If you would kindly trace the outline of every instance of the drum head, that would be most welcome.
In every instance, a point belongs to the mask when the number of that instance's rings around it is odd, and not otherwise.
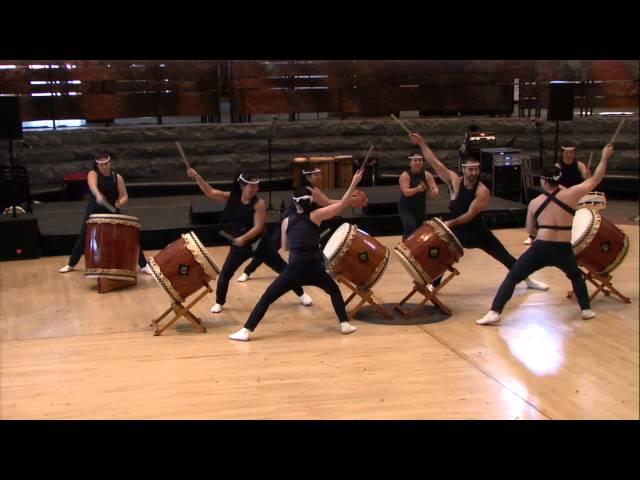
[[[323,250],[324,255],[326,256],[328,260],[332,260],[338,252],[346,239],[352,226],[348,223],[343,223],[332,235]]]
[[[464,253],[463,247],[455,235],[446,225],[441,219],[435,217],[429,220],[429,221],[434,223],[448,235],[458,249],[459,256],[462,257]]]
[[[573,247],[581,243],[591,229],[597,214],[591,210],[586,208],[581,208],[577,210],[573,220],[571,235],[571,242]]]

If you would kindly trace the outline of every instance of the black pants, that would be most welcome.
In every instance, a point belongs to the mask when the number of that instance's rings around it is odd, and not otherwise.
[[[416,209],[412,209],[408,207],[399,205],[398,210],[402,224],[403,228],[403,232],[402,239],[405,239],[413,232],[424,223],[424,211],[420,211]]]
[[[340,322],[344,322],[348,321],[344,300],[337,284],[325,270],[323,264],[319,261],[312,264],[304,263],[300,263],[288,264],[282,273],[271,283],[254,308],[244,326],[246,328],[253,331],[264,316],[270,305],[287,292],[292,289],[297,285],[312,285],[320,288],[326,293],[330,295],[334,310]]]
[[[250,263],[245,267],[244,272],[248,276],[252,275],[263,262],[263,258],[259,256],[254,256]],[[281,229],[279,225],[275,230],[271,236],[271,245],[273,249],[277,252],[281,249]]]
[[[84,217],[79,235],[75,243],[68,261],[69,266],[73,267],[77,264],[84,253],[85,240],[87,227],[86,222],[90,215],[100,213],[112,213],[107,210],[99,208],[95,210],[87,210]],[[138,263],[139,267],[142,268],[148,264],[141,246],[139,250]],[[117,210],[116,213],[119,214],[121,210]]]
[[[491,310],[501,313],[504,307],[513,294],[515,286],[534,272],[546,266],[553,266],[562,270],[571,282],[579,304],[582,310],[589,309],[590,305],[586,284],[577,264],[576,258],[570,243],[566,242],[555,242],[536,240],[526,252],[521,255],[503,281],[493,301]]]
[[[461,227],[453,227],[452,230],[464,248],[478,248],[497,260],[510,270],[517,261],[506,249],[496,236],[483,223],[475,223],[472,225],[464,225]]]
[[[267,238],[263,238],[255,252],[253,252],[250,246],[237,247],[232,245],[219,275],[216,290],[216,304],[225,305],[228,288],[230,280],[242,263],[252,257],[257,258],[262,262],[266,263],[271,269],[278,273],[283,272],[287,264],[278,253],[270,244]],[[299,283],[293,287],[294,292],[300,297],[304,292]]]

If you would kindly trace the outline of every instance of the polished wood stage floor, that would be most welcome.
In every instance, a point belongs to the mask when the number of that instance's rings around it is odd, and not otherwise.
[[[56,271],[67,262],[64,256],[0,263],[0,419],[581,419],[639,419],[638,293],[638,225],[619,225],[630,236],[631,246],[628,257],[614,274],[613,285],[632,300],[630,305],[600,294],[591,305],[598,317],[583,322],[576,301],[565,298],[570,284],[561,272],[548,267],[534,276],[551,285],[548,293],[518,287],[499,325],[481,327],[473,322],[487,311],[506,270],[480,250],[467,250],[457,266],[461,273],[439,295],[454,313],[447,318],[430,306],[416,319],[385,320],[367,306],[353,323],[359,331],[342,337],[328,297],[314,287],[307,289],[314,301],[313,307],[302,307],[292,293],[284,296],[269,311],[248,344],[228,340],[226,336],[240,327],[274,275],[264,266],[245,284],[232,281],[225,310],[219,315],[208,313],[214,296],[208,296],[192,310],[203,319],[208,333],[197,333],[183,318],[161,336],[154,336],[148,322],[167,308],[170,300],[152,278],[141,274],[136,287],[99,295],[94,281],[85,280],[81,270],[62,275]],[[393,254],[388,270],[374,291],[391,307],[411,289],[410,278]],[[525,249],[523,229],[495,230],[510,252],[519,256]],[[229,248],[210,247],[209,251],[221,265]],[[381,242],[392,249],[400,237],[379,237]]]

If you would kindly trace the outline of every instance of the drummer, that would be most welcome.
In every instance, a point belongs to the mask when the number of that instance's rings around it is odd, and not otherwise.
[[[313,197],[312,210],[321,207],[338,203],[342,200],[332,199],[328,198],[321,189],[322,179],[321,169],[312,164],[302,170],[300,186],[306,187]],[[244,270],[237,280],[239,282],[246,282],[255,271],[262,264],[262,259],[258,257],[254,257]],[[356,190],[350,202],[351,207],[361,208],[367,205],[367,198],[364,192]],[[296,208],[292,199],[288,199],[284,204],[280,219],[281,222],[291,214],[296,212]],[[281,243],[281,233],[279,227],[273,233],[271,238],[272,244],[276,251],[280,249]]]
[[[555,164],[561,169],[561,175],[559,185],[568,188],[579,184],[591,177],[591,173],[588,167],[582,162],[576,160],[576,142],[567,139],[561,143],[562,155],[560,162]],[[530,234],[523,244],[531,244],[534,239]]]
[[[275,271],[280,273],[285,269],[286,263],[271,246],[265,229],[266,211],[265,202],[257,196],[259,181],[258,177],[244,172],[234,176],[231,192],[223,191],[213,188],[192,168],[188,168],[187,173],[191,178],[195,179],[202,192],[209,198],[216,201],[226,202],[224,211],[231,223],[232,234],[235,238],[219,275],[216,290],[216,302],[211,308],[211,313],[220,313],[226,301],[228,286],[230,280],[242,263],[252,257],[257,257]],[[308,306],[312,304],[312,300],[298,284],[293,289],[302,305]],[[258,242],[255,251],[251,246]]]
[[[488,188],[479,180],[480,164],[474,157],[468,156],[462,165],[463,177],[450,170],[439,160],[419,134],[413,132],[409,137],[412,143],[419,145],[424,157],[448,187],[451,201],[449,209],[453,218],[445,222],[446,226],[452,230],[464,248],[477,248],[481,249],[504,265],[509,271],[516,261],[494,234],[484,225],[480,213],[489,204],[490,196]],[[548,290],[548,285],[527,277],[523,279],[529,289]],[[439,278],[432,285],[437,286]]]
[[[424,161],[424,157],[418,154],[414,154],[408,157],[410,161],[409,168],[402,172],[399,178],[399,184],[401,192],[398,204],[398,209],[403,227],[403,240],[407,238],[410,234],[424,223],[426,199],[426,196],[433,197],[437,197],[440,192],[432,174],[425,169]]]
[[[74,270],[84,251],[86,231],[87,229],[86,222],[91,214],[106,214],[113,213],[120,214],[120,208],[128,202],[128,196],[124,180],[121,174],[112,169],[110,155],[103,151],[94,160],[93,169],[87,174],[87,181],[91,197],[86,209],[79,236],[75,243],[67,265],[59,269],[59,273],[66,273]],[[140,247],[138,262],[141,272],[151,276],[152,272]],[[113,212],[106,207],[105,202],[114,207],[117,211]]]
[[[526,226],[528,232],[536,237],[530,248],[520,256],[507,275],[498,290],[489,312],[475,323],[482,325],[498,323],[504,307],[511,297],[516,284],[532,273],[546,266],[554,266],[562,270],[571,281],[582,313],[582,318],[586,320],[594,318],[596,314],[590,309],[590,303],[585,282],[578,266],[571,242],[572,221],[579,199],[592,190],[603,180],[608,160],[614,150],[610,143],[603,148],[601,160],[595,171],[593,176],[574,186],[567,188],[562,187],[560,183],[562,176],[561,169],[556,165],[547,167],[542,171],[541,182],[543,193],[532,200],[528,207]]]
[[[349,323],[344,301],[338,285],[326,271],[319,245],[320,235],[320,224],[325,220],[332,218],[349,205],[356,187],[362,178],[364,171],[358,170],[354,175],[348,189],[338,202],[313,210],[312,205],[312,197],[306,187],[301,186],[293,195],[296,211],[284,219],[281,227],[282,247],[291,252],[287,266],[266,290],[251,313],[243,328],[228,337],[233,340],[248,341],[251,335],[271,304],[296,285],[312,285],[320,288],[331,297],[332,305],[340,323],[341,334],[349,334],[355,332],[357,328]]]

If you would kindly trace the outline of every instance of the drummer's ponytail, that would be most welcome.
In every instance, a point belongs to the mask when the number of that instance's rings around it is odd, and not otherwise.
[[[296,189],[293,195],[293,199],[295,204],[300,206],[303,210],[305,214],[311,213],[312,209],[312,202],[311,193],[306,186],[302,185]]]

